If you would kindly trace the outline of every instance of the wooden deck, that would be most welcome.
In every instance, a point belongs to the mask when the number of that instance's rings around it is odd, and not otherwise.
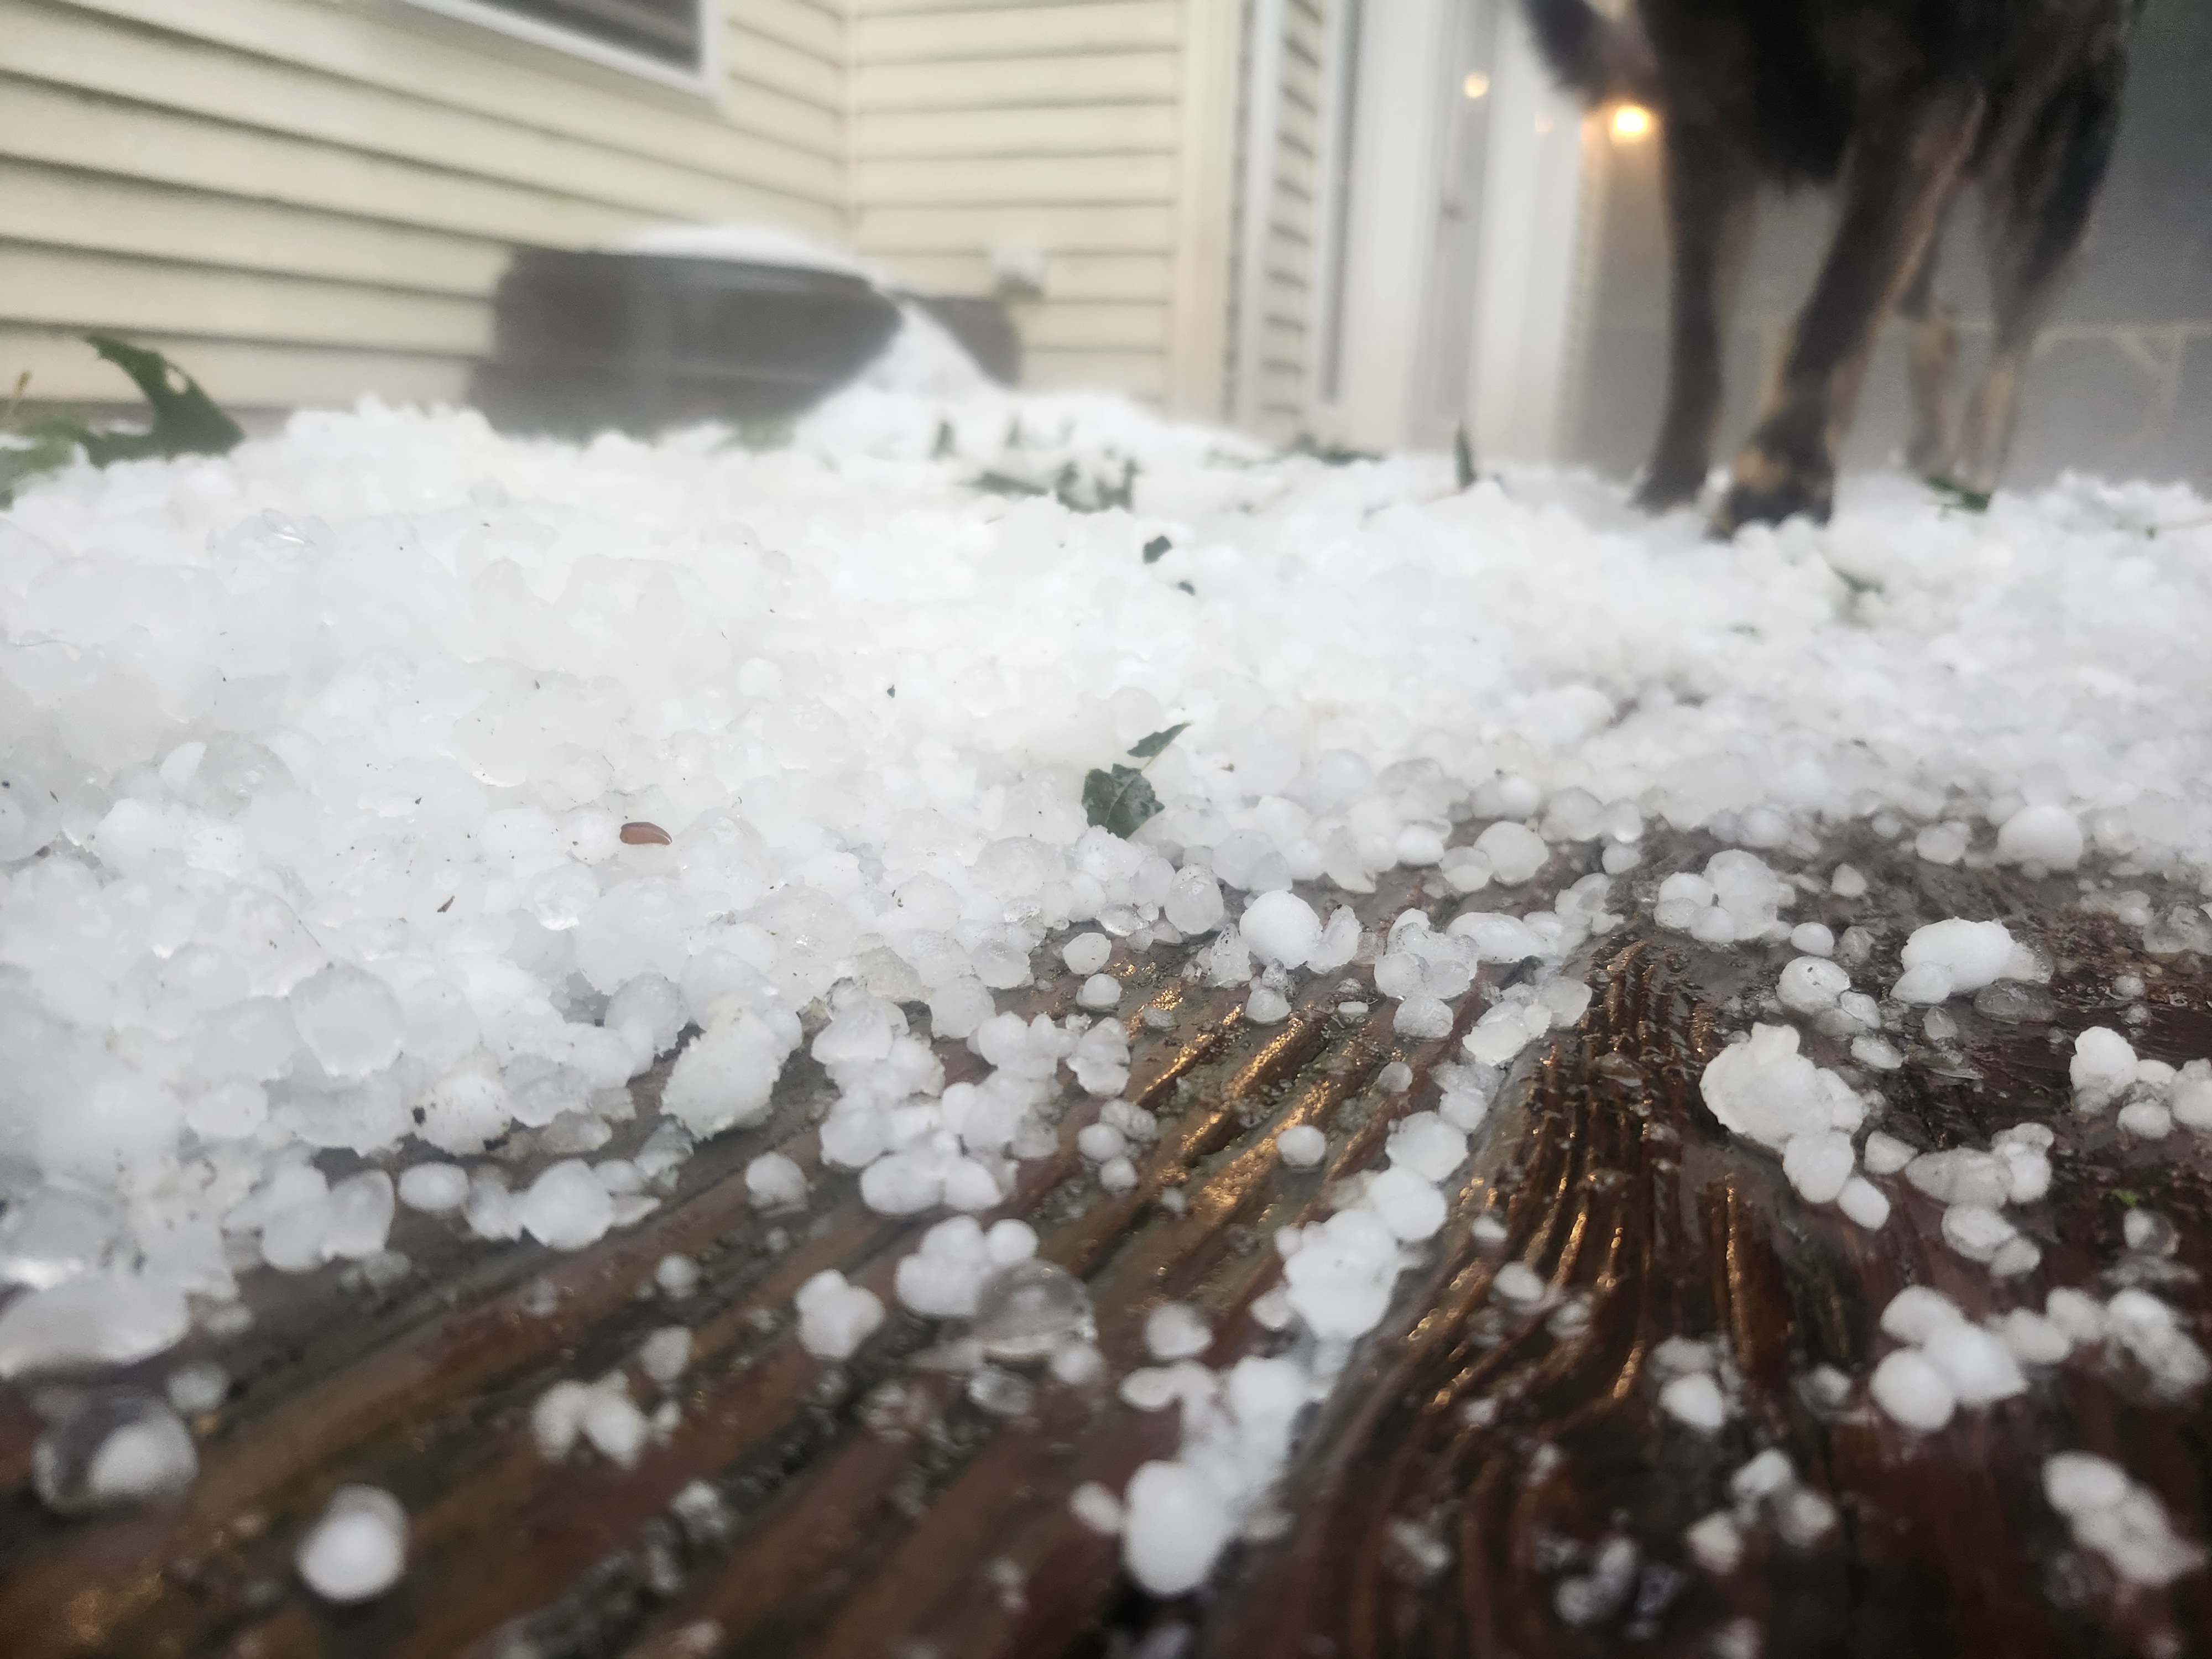
[[[1910,927],[1948,914],[2004,916],[2059,960],[2048,1019],[2001,1024],[1955,1000],[1960,1038],[1883,1079],[1889,1127],[1923,1146],[1971,1142],[2026,1118],[2057,1130],[2051,1197],[2016,1213],[2045,1265],[2002,1291],[1940,1243],[1937,1206],[1893,1181],[1897,1213],[1873,1235],[1794,1197],[1772,1156],[1729,1140],[1701,1106],[1695,1079],[1728,1032],[1749,1023],[1787,951],[1710,951],[1650,928],[1646,902],[1588,953],[1595,999],[1579,1027],[1523,1055],[1454,1194],[1453,1217],[1300,1442],[1272,1536],[1238,1546],[1203,1594],[1156,1603],[1121,1577],[1117,1547],[1070,1516],[1068,1493],[1173,1449],[1176,1413],[1131,1410],[1112,1391],[1041,1385],[1027,1413],[995,1417],[927,1360],[944,1331],[895,1308],[891,1268],[925,1225],[868,1212],[849,1177],[821,1171],[811,1123],[829,1086],[810,1060],[788,1066],[772,1122],[702,1147],[658,1213],[579,1255],[480,1243],[403,1210],[391,1242],[409,1263],[396,1282],[368,1284],[360,1269],[248,1276],[252,1328],[140,1369],[151,1382],[186,1358],[217,1358],[235,1378],[224,1406],[197,1422],[203,1469],[173,1508],[72,1522],[46,1515],[27,1490],[34,1401],[0,1393],[0,1655],[146,1658],[700,1659],[719,1655],[951,1659],[1198,1654],[1259,1659],[1637,1654],[1797,1656],[2177,1656],[2212,1646],[2212,1572],[2130,1593],[2071,1545],[2039,1489],[2041,1457],[2064,1447],[2106,1452],[2155,1489],[2185,1534],[2212,1539],[2212,1417],[2080,1354],[2014,1400],[1923,1437],[1806,1386],[1816,1364],[1866,1376],[1880,1308],[1905,1283],[1933,1284],[1975,1312],[2033,1301],[2054,1284],[2107,1288],[2124,1256],[2122,1191],[2180,1230],[2164,1286],[2204,1340],[2212,1150],[2191,1136],[2124,1146],[2110,1117],[2076,1118],[2065,1085],[2072,1032],[2122,1019],[2116,973],[2147,980],[2140,1050],[2176,1063],[2212,1053],[2212,968],[2193,955],[2154,962],[2118,921],[2080,908],[2075,881],[1938,868],[1865,837],[1843,849],[1875,883],[1863,900],[1804,899],[1793,918],[1862,922],[1881,939],[1859,985],[1887,984]],[[1164,1299],[1192,1300],[1214,1321],[1211,1364],[1282,1346],[1249,1312],[1280,1274],[1272,1231],[1328,1214],[1332,1182],[1375,1163],[1391,1121],[1434,1097],[1426,1075],[1457,1043],[1395,1039],[1384,1001],[1360,1022],[1334,1012],[1356,969],[1310,986],[1283,1024],[1251,1027],[1234,994],[1180,976],[1180,952],[1116,953],[1135,1060],[1127,1095],[1162,1117],[1133,1192],[1102,1194],[1073,1147],[1097,1102],[1071,1103],[1056,1158],[1028,1163],[1006,1212],[1036,1224],[1045,1255],[1087,1281],[1115,1375],[1143,1363],[1143,1316]],[[675,1431],[627,1470],[586,1453],[549,1465],[529,1436],[529,1407],[548,1385],[630,1364],[641,1402],[658,1397],[633,1358],[648,1332],[675,1322],[695,1333]],[[385,1486],[412,1517],[407,1577],[380,1601],[341,1612],[318,1605],[289,1570],[298,1533],[336,1485]],[[1770,1445],[1838,1505],[1838,1524],[1802,1548],[1759,1531],[1737,1571],[1719,1578],[1687,1561],[1683,1528],[1724,1503],[1728,1475]],[[1723,1339],[1743,1382],[1742,1413],[1708,1440],[1659,1417],[1650,1353],[1669,1334]],[[825,1366],[797,1345],[790,1305],[800,1282],[830,1266],[873,1289],[894,1313],[850,1364]],[[1564,1625],[1558,1587],[1612,1533],[1635,1538],[1644,1562],[1627,1604],[1597,1626]],[[1486,1299],[1496,1268],[1516,1259],[1588,1306],[1587,1322],[1506,1319]],[[757,1215],[741,1171],[775,1146],[817,1182],[805,1215]],[[1443,921],[1462,902],[1402,871],[1357,907],[1371,923],[1418,902]],[[1284,1167],[1272,1141],[1294,1121],[1330,1132],[1321,1169]],[[698,1291],[673,1302],[646,1288],[667,1253],[698,1259]],[[1586,871],[1589,849],[1572,849],[1510,907],[1523,911]],[[1638,890],[1712,849],[1672,840],[1624,884]],[[1024,995],[1024,1008],[1068,1012],[1076,983],[1058,975]],[[1502,1249],[1480,1249],[1468,1224],[1495,1204],[1510,1230]],[[610,1156],[650,1129],[661,1072],[639,1084],[640,1119]],[[672,1510],[678,1492],[705,1480],[720,1513]],[[1410,1092],[1385,1093],[1376,1075],[1394,1058],[1413,1066]],[[949,1077],[981,1070],[952,1045]]]

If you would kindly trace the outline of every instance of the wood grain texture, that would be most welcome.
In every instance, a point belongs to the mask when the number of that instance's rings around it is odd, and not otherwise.
[[[2177,1222],[2183,1241],[2160,1285],[2203,1338],[2212,1188],[2203,1146],[2130,1145],[2066,1102],[2067,1034],[2117,1018],[2116,972],[2147,979],[2141,1051],[2175,1061],[2212,1052],[2212,970],[2198,957],[2148,960],[2112,919],[2072,908],[2072,884],[1933,867],[1871,838],[1844,849],[1876,884],[1857,904],[1807,898],[1796,915],[1869,925],[1877,942],[1862,982],[1885,981],[1911,925],[1948,913],[2010,917],[2058,959],[2048,1018],[2007,1024],[1958,1003],[1955,1043],[1894,1032],[1909,1063],[1882,1079],[1886,1127],[1920,1145],[1978,1144],[2012,1121],[2049,1121],[2059,1135],[2051,1197],[2015,1212],[2045,1257],[2027,1285],[1998,1288],[1940,1243],[1937,1208],[1896,1182],[1897,1215],[1874,1234],[1795,1198],[1772,1158],[1722,1133],[1696,1090],[1705,1061],[1755,1017],[1786,950],[1705,949],[1640,921],[1659,872],[1701,863],[1711,848],[1670,838],[1616,902],[1631,919],[1584,953],[1595,1000],[1579,1024],[1525,1054],[1451,1188],[1452,1213],[1300,1436],[1273,1513],[1197,1596],[1154,1603],[1121,1580],[1116,1546],[1073,1519],[1067,1495],[1174,1449],[1175,1413],[1135,1412],[1107,1389],[1041,1385],[1030,1410],[994,1417],[930,1360],[947,1328],[899,1312],[846,1364],[815,1362],[793,1340],[791,1294],[827,1266],[890,1297],[890,1268],[926,1224],[873,1216],[820,1160],[811,1125],[829,1085],[805,1058],[788,1067],[769,1123],[705,1146],[653,1217],[575,1255],[470,1243],[405,1212],[393,1237],[411,1269],[380,1289],[340,1272],[247,1279],[255,1327],[220,1351],[237,1381],[225,1405],[200,1422],[202,1477],[178,1509],[71,1523],[46,1516],[21,1488],[37,1417],[21,1391],[0,1391],[0,1623],[15,1656],[633,1656],[907,1654],[1075,1659],[1176,1626],[1207,1656],[1710,1655],[1721,1632],[1748,1629],[1771,1655],[2184,1655],[2212,1624],[2212,1581],[2201,1572],[2162,1592],[2119,1593],[2039,1498],[2040,1457],[2068,1446],[2114,1455],[2200,1540],[2212,1518],[2212,1427],[2202,1405],[2157,1401],[2129,1370],[2080,1353],[2017,1398],[1924,1437],[1808,1386],[1815,1364],[1862,1379],[1881,1347],[1874,1320],[1901,1284],[1934,1284],[1976,1315],[2128,1273],[2115,1187]],[[1184,976],[1177,951],[1115,950],[1134,1060],[1127,1097],[1161,1115],[1133,1191],[1102,1194],[1073,1146],[1098,1103],[1066,1097],[1057,1155],[1028,1163],[1004,1212],[1032,1220],[1046,1255],[1085,1279],[1114,1372],[1143,1363],[1143,1317],[1167,1299],[1194,1304],[1216,1333],[1207,1364],[1286,1346],[1250,1316],[1281,1273],[1272,1231],[1326,1215],[1404,1114],[1425,1108],[1456,1038],[1399,1038],[1363,967],[1308,985],[1280,1024],[1252,1026],[1240,995]],[[531,1445],[526,1416],[544,1386],[628,1365],[647,1332],[678,1321],[695,1334],[677,1426],[627,1471],[584,1455],[549,1466]],[[394,1491],[413,1518],[410,1573],[383,1601],[341,1614],[315,1607],[288,1572],[296,1533],[333,1485],[365,1478]],[[1838,1524],[1799,1546],[1758,1526],[1741,1569],[1717,1577],[1686,1559],[1682,1529],[1724,1503],[1732,1471],[1770,1446],[1837,1505]],[[1671,1335],[1718,1342],[1738,1382],[1738,1414],[1708,1439],[1656,1410],[1654,1349]],[[1559,1588],[1595,1544],[1619,1533],[1643,1551],[1634,1595],[1596,1625],[1563,1622]],[[805,1213],[761,1216],[745,1198],[744,1164],[773,1145],[817,1183]],[[1401,871],[1354,903],[1370,927],[1419,904],[1441,921],[1462,907],[1435,879]],[[1540,1273],[1554,1299],[1531,1316],[1488,1295],[1508,1261]],[[682,1303],[641,1291],[665,1252],[696,1257],[703,1282]],[[1284,1167],[1274,1138],[1308,1122],[1330,1136],[1323,1167]],[[686,1528],[669,1506],[695,1480],[720,1496],[727,1525]],[[1591,860],[1571,848],[1507,908],[1537,908]],[[1018,1009],[1067,1012],[1075,985],[1053,962]],[[1458,1017],[1464,1030],[1510,970],[1486,966]],[[637,1086],[641,1134],[653,1116],[659,1072]],[[978,1073],[964,1046],[944,1045],[949,1077]],[[1414,1073],[1407,1091],[1383,1086],[1393,1059]]]

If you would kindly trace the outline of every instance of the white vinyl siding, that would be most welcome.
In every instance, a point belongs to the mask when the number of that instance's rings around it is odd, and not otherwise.
[[[1322,0],[1286,0],[1272,198],[1267,206],[1265,254],[1261,276],[1261,345],[1255,365],[1258,428],[1285,438],[1304,430],[1310,416],[1316,223],[1323,89],[1322,58],[1327,33]]]
[[[1103,385],[1189,407],[1191,337],[1177,320],[1205,299],[1192,285],[1187,220],[1206,158],[1193,152],[1194,51],[1204,51],[1218,0],[1054,0],[1050,3],[994,4],[961,0],[854,0],[852,29],[852,210],[856,251],[918,287],[989,294],[999,278],[994,259],[1041,265],[1042,294],[1012,302],[1033,385]]]
[[[709,100],[512,43],[392,0],[0,0],[0,186],[10,208],[0,233],[0,368],[32,369],[37,399],[120,401],[128,388],[69,337],[89,328],[117,329],[173,352],[220,398],[244,408],[348,400],[367,391],[397,398],[457,400],[490,337],[490,287],[514,246],[592,246],[669,219],[765,221],[830,242],[843,240],[845,177],[844,18],[838,0],[722,0],[724,86]]]
[[[1229,407],[1240,424],[1279,440],[1307,431],[1311,414],[1311,353],[1318,143],[1322,125],[1322,60],[1327,33],[1322,0],[1248,0],[1234,259],[1231,299],[1231,349],[1227,372]]]
[[[33,371],[36,402],[129,401],[127,387],[73,337],[112,329],[171,351],[220,398],[246,410],[357,398],[458,401],[492,337],[491,290],[515,248],[601,246],[663,222],[765,223],[856,252],[917,289],[960,295],[998,293],[1008,267],[1039,272],[1042,293],[1012,301],[1033,385],[1111,386],[1195,416],[1221,415],[1231,362],[1230,286],[1242,8],[1233,0],[714,0],[720,70],[711,93],[684,89],[398,0],[0,0],[0,364]],[[1288,430],[1304,405],[1316,43],[1324,0],[1284,0],[1290,11],[1263,302],[1265,422]]]

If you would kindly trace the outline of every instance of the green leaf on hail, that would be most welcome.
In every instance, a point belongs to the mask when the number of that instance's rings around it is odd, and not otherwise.
[[[119,459],[192,453],[226,453],[246,435],[237,423],[191,378],[156,350],[133,346],[108,336],[94,334],[84,337],[100,356],[122,369],[136,383],[155,412],[151,427],[144,433],[85,433],[80,440],[95,466]]]
[[[1158,756],[1189,726],[1188,721],[1147,735],[1127,752],[1134,758],[1149,760]]]
[[[1082,794],[1088,823],[1126,840],[1162,808],[1157,796],[1139,769],[1115,763],[1109,771],[1093,768],[1086,775]]]

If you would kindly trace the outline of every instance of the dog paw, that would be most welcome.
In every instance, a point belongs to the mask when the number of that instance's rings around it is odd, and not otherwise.
[[[1754,446],[1740,455],[1734,467],[1731,484],[1711,523],[1713,535],[1724,538],[1751,523],[1778,524],[1801,514],[1824,524],[1829,518],[1832,503],[1833,477],[1831,471],[1801,463],[1793,463]]]
[[[1634,491],[1631,499],[1635,507],[1646,513],[1658,514],[1695,504],[1705,483],[1705,468],[1668,468],[1655,466]]]

